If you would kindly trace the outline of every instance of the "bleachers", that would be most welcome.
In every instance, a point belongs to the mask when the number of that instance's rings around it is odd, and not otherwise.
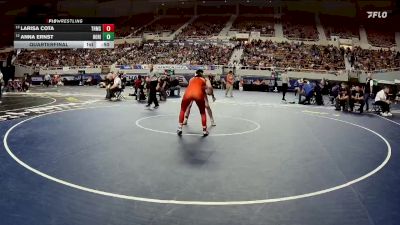
[[[235,14],[236,12],[236,6],[234,5],[230,5],[212,6],[198,5],[197,11],[198,15],[212,15],[231,14]]]
[[[268,37],[274,36],[275,32],[274,27],[274,19],[271,17],[266,17],[244,16],[240,16],[238,17],[237,17],[232,26],[231,30],[239,30],[237,31],[242,32],[258,31],[260,32],[262,36],[270,36]]]
[[[116,37],[125,37],[129,35],[134,36],[138,36],[142,33],[139,30],[139,29],[149,23],[154,19],[154,15],[150,13],[146,13],[144,14],[140,14],[128,17],[123,17],[118,19],[117,21],[115,34],[116,32]]]
[[[225,26],[230,17],[231,16],[199,16],[198,18],[186,27],[183,30],[179,37],[208,37],[216,35],[218,35]]]
[[[308,69],[319,70],[336,71],[345,69],[344,58],[341,50],[332,46],[324,46],[310,45],[291,43],[283,42],[285,43],[275,43],[271,41],[254,41],[247,44],[246,43],[241,64],[245,66],[272,67],[270,66],[297,69]]]
[[[361,70],[372,71],[391,68],[400,68],[400,52],[385,50],[376,50],[362,49],[359,47],[354,47],[350,53],[356,58],[354,68]]]
[[[282,18],[283,32],[285,37],[289,39],[298,40],[303,40],[318,41],[318,32],[316,27],[315,18],[314,14],[310,13],[302,12],[297,12],[287,11]]]
[[[356,18],[340,16],[327,15],[321,14],[320,17],[321,22],[323,26],[323,28],[328,39],[331,36],[338,36],[341,38],[348,39],[355,38],[359,38],[359,24]]]
[[[250,5],[240,4],[239,9],[239,15],[247,14],[250,15],[258,14],[261,15],[271,15],[275,12],[274,11],[273,7],[258,6],[254,6]]]
[[[363,19],[362,23],[366,31],[367,37],[370,44],[377,47],[393,47],[396,45],[395,38],[395,32],[400,30],[399,26],[398,26],[400,19],[398,16],[396,19],[395,15],[384,19]]]
[[[169,8],[167,9],[166,10],[166,15],[180,16],[185,15],[193,15],[194,13],[194,9],[192,8]]]
[[[176,31],[178,29],[184,24],[188,21],[189,21],[191,17],[189,16],[180,16],[176,17],[163,17],[155,21],[151,24],[143,29],[143,32],[150,32],[154,33],[167,32],[167,31],[172,32]]]

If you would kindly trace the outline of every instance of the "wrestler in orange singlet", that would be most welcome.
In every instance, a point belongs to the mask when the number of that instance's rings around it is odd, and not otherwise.
[[[203,75],[203,70],[197,70],[195,76],[190,80],[187,88],[182,99],[181,105],[181,109],[179,117],[179,126],[177,132],[178,135],[182,135],[182,128],[186,110],[193,100],[196,103],[200,111],[202,123],[203,129],[203,135],[206,136],[208,135],[206,119],[205,104],[206,91],[205,93],[206,85],[206,81]]]
[[[211,126],[216,126],[213,115],[208,99],[207,95],[211,95],[214,102],[216,100],[215,96],[214,96],[212,84],[209,75],[208,79],[207,77],[205,77],[206,83],[206,94],[204,99],[205,101],[206,112],[207,112],[211,122]],[[185,113],[185,118],[183,122],[183,125],[187,125],[188,119],[189,119],[190,111],[191,107],[193,102],[191,102],[188,107],[186,112]]]

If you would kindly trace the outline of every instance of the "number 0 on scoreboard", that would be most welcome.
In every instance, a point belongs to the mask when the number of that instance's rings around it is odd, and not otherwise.
[[[103,28],[102,26],[103,30],[103,32],[114,32],[114,28],[115,30],[114,25],[115,24],[103,24]]]

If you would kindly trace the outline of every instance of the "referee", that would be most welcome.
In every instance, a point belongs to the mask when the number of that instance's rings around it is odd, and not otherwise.
[[[289,77],[287,75],[286,69],[282,74],[281,76],[282,84],[282,101],[285,101],[286,102],[285,96],[287,92],[289,80]]]

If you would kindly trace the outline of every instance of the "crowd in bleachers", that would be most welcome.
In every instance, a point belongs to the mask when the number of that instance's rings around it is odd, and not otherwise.
[[[228,16],[199,16],[198,18],[182,30],[182,33],[178,36],[183,37],[193,36],[196,37],[207,37],[215,35],[218,35],[220,31],[224,28],[230,17]]]
[[[252,66],[269,67],[271,66],[298,69],[303,69],[334,70],[334,71],[345,69],[343,53],[344,53],[344,49],[340,49],[332,46],[326,46],[308,45],[301,43],[290,43],[286,42],[280,43],[275,43],[271,41],[254,41],[245,45],[243,58],[241,64],[245,66]]]
[[[359,38],[359,23],[353,18],[341,16],[323,15],[324,14],[320,15],[320,19],[324,29],[327,39],[328,39],[332,36],[338,36],[341,38],[348,39],[355,38]]]
[[[400,20],[400,16],[392,15],[384,19],[366,19],[362,21],[364,27],[366,32],[369,43],[374,46],[379,47],[384,47],[388,48],[396,46],[395,36],[395,32],[400,31],[397,25]]]
[[[275,32],[274,25],[274,19],[271,17],[266,17],[244,16],[240,16],[238,17],[237,17],[233,24],[231,29],[234,30],[238,30],[239,32],[243,32],[258,31],[263,36],[274,36]]]
[[[225,46],[217,46],[210,44],[194,45],[165,42],[157,42],[155,43],[147,43],[140,45],[119,45],[114,49],[72,49],[52,50],[22,51],[17,58],[16,63],[31,66],[55,67],[60,66],[79,66],[102,65],[110,65],[117,62],[119,64],[181,64],[204,65],[214,65],[227,64],[232,53],[232,48]]]
[[[116,29],[115,31],[116,37],[125,37],[129,35],[134,36],[139,36],[142,27],[149,23],[154,19],[154,15],[153,14],[145,13],[146,14],[141,14],[135,15],[128,17],[123,17],[118,19],[115,24]]]
[[[21,64],[31,66],[51,67],[64,66],[80,66],[103,65],[110,65],[114,62],[121,57],[117,48],[112,50],[106,49],[60,49],[50,50],[52,49],[30,51],[26,50],[21,51],[21,52],[16,59],[15,64]]]
[[[210,44],[203,44],[199,45],[193,44],[194,45],[165,42],[159,42],[155,43],[146,43],[142,45],[132,45],[124,48],[123,58],[117,61],[118,64],[181,64],[204,65],[216,65],[227,64],[232,53],[232,48],[225,46],[217,46]]]
[[[148,32],[157,33],[165,31],[168,31],[173,32],[180,28],[180,27],[188,21],[189,21],[190,17],[180,16],[182,17],[170,17],[160,18],[147,26],[143,29],[144,32]]]
[[[296,12],[290,12],[282,16],[282,23],[284,36],[290,39],[296,39],[318,40],[318,33],[315,22],[315,18],[314,14],[310,13]]]
[[[387,50],[373,50],[363,49],[359,47],[355,47],[350,51],[349,49],[346,54],[352,67],[357,70],[361,70],[372,71],[391,68],[400,68],[400,52],[393,51]]]
[[[367,35],[369,43],[374,46],[381,47],[393,47],[396,45],[395,40],[395,33],[390,31],[381,31],[377,30],[367,29]]]
[[[77,49],[35,50],[36,51],[23,50],[16,59],[15,63],[31,66],[41,66],[46,67],[71,66],[110,65],[114,63],[121,64],[172,64],[213,65],[227,65],[232,54],[234,48],[225,45],[201,44],[182,42],[148,42],[140,45],[134,44],[117,45],[116,49]],[[309,45],[301,43],[287,43],[289,42],[278,43],[270,41],[255,41],[242,45],[244,49],[240,64],[249,67],[271,67],[269,66],[299,69],[314,69],[321,70],[336,71],[345,69],[344,60],[344,55],[346,55],[352,67],[357,70],[364,70],[371,71],[392,68],[400,68],[400,52],[385,50],[371,50],[355,47],[351,50],[328,46]],[[7,58],[5,54],[3,58]]]

